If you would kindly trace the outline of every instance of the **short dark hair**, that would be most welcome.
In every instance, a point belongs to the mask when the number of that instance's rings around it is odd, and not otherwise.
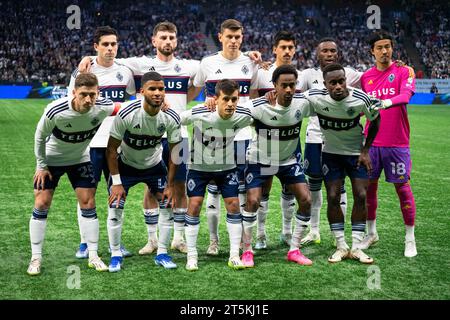
[[[218,81],[215,87],[215,94],[217,97],[221,94],[219,93],[222,92],[227,95],[229,95],[233,94],[236,90],[239,91],[239,85],[236,81],[228,79],[223,79],[219,81]]]
[[[165,21],[158,23],[153,29],[153,36],[156,36],[157,32],[162,31],[172,32],[176,34],[177,34],[177,28],[175,24],[171,22],[167,21]]]
[[[327,73],[334,71],[341,70],[344,72],[344,76],[345,75],[345,71],[344,67],[341,64],[335,63],[331,64],[330,64],[324,67],[322,71],[323,71],[323,79],[325,80]]]
[[[117,30],[114,29],[109,26],[101,26],[96,29],[94,33],[94,43],[99,44],[102,36],[113,35],[115,35],[118,42],[119,39]]]
[[[296,80],[298,77],[298,75],[297,71],[294,66],[290,65],[281,65],[275,69],[272,75],[272,83],[275,85],[280,75],[285,74],[293,74],[295,77]]]
[[[283,30],[278,32],[277,32],[275,36],[274,37],[274,47],[278,46],[279,42],[283,40],[284,41],[293,41],[294,45],[296,45],[296,40],[295,35],[291,32]]]
[[[98,80],[96,76],[92,73],[81,73],[76,77],[74,87],[77,88],[84,86],[89,87],[99,86],[98,85]]]
[[[141,83],[142,88],[146,82],[151,81],[162,81],[164,80],[162,76],[158,72],[152,71],[146,73],[142,76]]]
[[[325,37],[323,38],[322,38],[318,41],[317,46],[321,44],[321,43],[328,42],[332,42],[337,43],[335,39],[331,37]]]
[[[220,33],[223,33],[225,29],[229,29],[233,31],[242,30],[243,32],[243,27],[241,23],[237,20],[233,19],[228,19],[223,22],[222,23],[220,27]]]
[[[395,45],[392,37],[387,31],[381,30],[380,31],[372,33],[369,37],[368,40],[368,44],[370,45],[371,49],[373,49],[376,42],[380,40],[390,40],[391,42],[391,46]]]

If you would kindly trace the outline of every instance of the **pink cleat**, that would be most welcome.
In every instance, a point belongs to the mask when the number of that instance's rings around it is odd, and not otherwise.
[[[241,260],[243,264],[246,268],[250,268],[254,267],[254,263],[253,258],[254,256],[252,251],[248,250],[243,253],[241,257]]]
[[[295,262],[301,265],[310,266],[313,264],[311,260],[304,256],[299,249],[295,249],[288,252],[287,256],[287,260],[290,261]]]

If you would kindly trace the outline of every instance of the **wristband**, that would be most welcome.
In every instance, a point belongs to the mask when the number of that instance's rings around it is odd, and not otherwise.
[[[120,176],[120,174],[114,174],[116,175],[111,175],[112,181],[112,185],[120,185],[122,184]]]

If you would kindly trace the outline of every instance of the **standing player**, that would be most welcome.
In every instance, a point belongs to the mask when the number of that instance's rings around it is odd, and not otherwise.
[[[96,215],[95,202],[96,181],[87,148],[90,141],[106,117],[115,114],[114,103],[107,99],[98,99],[98,80],[94,74],[81,74],[76,78],[72,97],[68,97],[57,100],[48,105],[38,124],[35,135],[35,152],[37,164],[36,172],[34,177],[35,201],[33,212],[29,225],[32,257],[27,271],[29,275],[36,275],[40,273],[42,258],[42,250],[48,214],[55,190],[62,175],[67,174],[77,197],[81,212],[80,225],[81,230],[87,242],[89,257],[88,265],[99,271],[106,271],[108,268],[98,256],[99,223]]]
[[[379,122],[378,112],[370,110],[372,104],[370,97],[360,90],[346,86],[345,70],[340,64],[330,64],[323,68],[323,74],[325,89],[312,89],[305,93],[312,106],[317,114],[323,135],[322,168],[327,194],[327,212],[330,228],[335,238],[337,250],[327,260],[332,263],[339,262],[348,257],[358,260],[363,263],[372,263],[373,259],[366,255],[361,249],[361,244],[363,239],[367,214],[366,195],[368,184],[368,171],[372,170],[369,154],[369,148],[377,133]],[[352,211],[352,248],[350,252],[344,236],[344,216],[340,206],[340,192],[343,181],[346,175],[350,176],[354,201]],[[363,146],[364,138],[360,121],[361,112],[373,123],[369,128],[367,138]]]
[[[159,211],[160,235],[155,263],[168,269],[177,267],[166,251],[170,241],[173,216],[172,208],[176,200],[172,201],[177,158],[169,157],[168,172],[162,160],[162,150],[161,141],[163,134],[167,132],[170,151],[181,142],[180,129],[180,119],[176,112],[169,109],[164,112],[159,110],[164,101],[165,89],[163,78],[156,72],[147,72],[142,78],[142,86],[140,91],[143,96],[140,100],[130,102],[125,104],[114,120],[110,133],[107,151],[107,160],[111,175],[108,217],[108,233],[111,250],[111,261],[109,267],[109,272],[116,272],[121,270],[122,262],[122,253],[120,249],[120,243],[125,199],[129,189],[140,182],[144,182],[159,202]],[[119,146],[121,150],[118,155]]]
[[[96,29],[94,36],[94,48],[97,54],[91,63],[90,72],[97,76],[99,84],[100,95],[115,102],[124,102],[127,94],[131,95],[135,94],[135,87],[132,73],[129,69],[123,66],[119,65],[114,61],[117,54],[118,46],[118,34],[116,30],[108,26],[104,26]],[[109,133],[114,117],[107,117],[102,123],[90,144],[90,157],[94,170],[94,175],[97,182],[101,180],[102,170],[106,181],[109,179],[109,172],[105,156]],[[76,258],[88,258],[87,244],[85,238],[81,232],[81,211],[78,203],[78,222],[80,226],[80,233],[81,239],[78,251],[76,253]],[[68,89],[69,93],[73,91],[76,77],[79,74],[78,69],[73,72]],[[121,248],[124,258],[133,255],[122,246]]]
[[[275,62],[267,70],[261,67],[258,71],[257,82],[257,87],[259,96],[263,96],[268,92],[273,90],[274,86],[272,82],[272,76],[275,69],[282,65],[290,65],[295,54],[296,42],[294,34],[287,31],[279,31],[274,38],[273,52],[276,58]],[[295,196],[283,186],[280,200],[280,204],[282,211],[282,232],[280,235],[280,240],[290,246],[292,235],[292,219],[295,209]],[[268,210],[269,195],[272,184],[272,178],[266,179],[266,184],[263,188],[263,193],[257,215],[257,240],[255,245],[255,249],[263,249],[267,248],[267,238],[265,230],[265,223]],[[296,92],[300,92],[299,82],[297,82]],[[299,144],[298,154],[301,153]],[[300,78],[300,71],[298,72]]]
[[[242,234],[242,216],[240,212],[238,193],[238,181],[237,170],[234,155],[234,146],[233,141],[237,131],[250,125],[253,121],[249,110],[238,106],[239,85],[235,81],[224,79],[217,82],[215,90],[215,97],[217,108],[216,112],[211,112],[202,104],[194,107],[190,110],[181,113],[181,123],[186,125],[193,124],[193,137],[191,161],[189,168],[187,182],[187,190],[189,198],[189,203],[185,231],[188,249],[186,269],[190,271],[198,270],[198,255],[196,246],[200,223],[199,217],[207,185],[210,181],[214,181],[223,198],[227,212],[227,226],[230,242],[230,254],[228,262],[229,267],[235,269],[245,268],[239,256],[239,250]]]
[[[393,47],[393,41],[391,36],[384,32],[374,33],[369,40],[372,54],[375,58],[375,66],[369,70],[365,72],[361,80],[363,90],[370,95],[382,100],[380,115],[381,119],[380,130],[370,150],[370,156],[373,163],[373,171],[370,177],[370,182],[368,192],[368,234],[364,240],[363,247],[367,248],[379,240],[376,228],[376,217],[378,180],[383,169],[387,180],[386,181],[394,184],[400,203],[406,230],[404,256],[413,257],[417,255],[414,231],[414,226],[416,211],[415,201],[410,184],[411,161],[409,144],[410,136],[410,130],[406,105],[415,91],[415,77],[414,72],[411,68],[397,65],[392,61]]]
[[[222,50],[210,56],[203,58],[200,64],[200,69],[194,80],[194,85],[196,89],[195,93],[198,94],[205,85],[207,98],[212,98],[215,94],[215,87],[218,81],[222,79],[228,79],[236,81],[239,85],[239,104],[241,105],[251,98],[257,97],[256,82],[258,66],[249,56],[242,53],[240,49],[243,39],[243,26],[239,21],[232,19],[228,19],[221,24],[220,31],[218,35],[219,40],[222,44]],[[214,255],[218,255],[219,249],[218,227],[220,216],[220,200],[216,185],[208,185],[208,196],[206,206],[206,212],[210,234],[210,244],[207,250],[207,254]],[[235,138],[236,157],[239,175],[239,196],[241,208],[245,203],[245,194],[244,173],[246,160],[245,155],[248,144],[252,137],[251,128],[247,127],[239,131]]]
[[[308,177],[308,182],[312,197],[310,231],[301,242],[302,246],[312,243],[320,243],[320,212],[322,205],[322,185],[323,177],[321,165],[321,154],[323,142],[318,118],[312,115],[309,120],[306,132],[304,159],[305,172]],[[338,58],[338,49],[335,40],[331,38],[324,38],[319,41],[316,51],[317,60],[319,67],[303,70],[300,79],[299,77],[301,91],[305,91],[311,89],[324,89],[323,70],[326,66],[337,62]],[[360,88],[360,78],[362,74],[351,68],[344,67],[347,84],[352,87]],[[340,201],[341,207],[345,219],[347,203],[347,196],[343,182]]]
[[[299,250],[299,244],[306,231],[310,215],[310,207],[311,201],[302,166],[297,160],[297,152],[300,141],[300,135],[302,119],[310,114],[309,103],[302,94],[295,95],[295,91],[298,75],[296,69],[291,65],[282,65],[274,70],[272,77],[277,96],[277,102],[275,106],[271,105],[265,97],[251,100],[248,104],[255,123],[257,138],[252,141],[248,153],[248,164],[245,174],[247,201],[243,214],[243,253],[241,259],[246,267],[254,267],[252,244],[252,230],[256,223],[256,216],[262,196],[262,188],[266,180],[276,174],[282,185],[286,185],[287,189],[295,195],[299,206],[296,216],[296,223],[289,251],[286,260],[295,262],[301,265],[312,265],[312,261],[305,257]]]

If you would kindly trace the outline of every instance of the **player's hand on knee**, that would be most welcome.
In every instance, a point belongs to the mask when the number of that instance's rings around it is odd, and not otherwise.
[[[45,184],[45,180],[48,176],[48,178],[51,182],[53,179],[53,178],[49,170],[47,169],[37,169],[34,176],[34,184],[36,184],[38,190],[43,190],[45,189],[44,184]]]
[[[207,98],[205,102],[205,106],[207,107],[209,111],[214,112],[215,112],[216,108],[216,99],[214,97],[210,97],[208,98]]]
[[[118,208],[121,200],[125,201],[126,197],[126,193],[122,185],[115,185],[111,186],[111,191],[108,202],[110,206],[115,200],[116,202],[116,208]]]
[[[84,57],[80,62],[78,66],[78,69],[80,73],[86,73],[90,72],[91,66],[91,61],[90,57]]]
[[[163,192],[162,199],[163,204],[166,200],[166,207],[176,208],[176,201],[174,196],[173,198],[173,187],[166,187]]]
[[[267,92],[265,95],[265,97],[268,101],[270,105],[275,106],[277,97],[277,94],[275,90],[274,90]]]

